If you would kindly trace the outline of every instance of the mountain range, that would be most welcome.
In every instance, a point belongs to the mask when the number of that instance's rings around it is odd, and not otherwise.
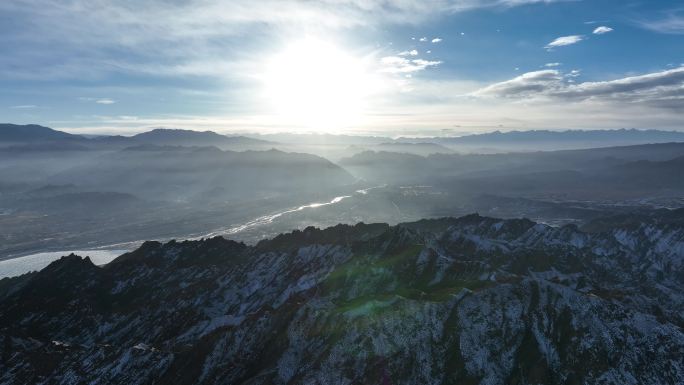
[[[467,135],[456,137],[440,137],[424,138],[419,140],[444,145],[456,150],[471,152],[495,152],[520,151],[557,150],[621,146],[654,143],[684,142],[684,132],[674,131],[624,129],[617,130],[569,130],[561,131],[539,130],[513,131],[506,132],[496,131],[487,133]],[[416,142],[416,138],[399,138],[398,141]]]
[[[379,136],[317,134],[288,134],[223,135],[210,131],[200,131],[177,129],[159,128],[131,136],[107,135],[90,137],[75,135],[38,125],[26,125],[0,124],[0,147],[15,144],[25,144],[78,142],[92,146],[128,146],[146,144],[164,145],[215,146],[225,149],[237,150],[242,149],[267,149],[274,147],[287,151],[312,152],[321,155],[325,152],[334,154],[335,160],[339,155],[333,153],[339,152],[350,156],[360,151],[346,151],[350,146],[368,150],[402,152],[423,155],[452,152],[456,151],[468,153],[496,153],[516,151],[525,151],[578,149],[660,143],[684,142],[684,132],[674,131],[627,129],[613,130],[570,130],[562,131],[536,130],[503,132],[499,131],[454,137],[450,136],[417,138],[405,137],[394,138]]]
[[[0,133],[0,185],[0,243],[0,259],[47,250],[77,250],[148,239],[168,239],[226,232],[239,239],[250,242],[307,225],[329,226],[338,223],[381,221],[393,224],[427,218],[480,212],[501,217],[527,216],[549,224],[581,223],[597,216],[661,207],[682,207],[684,190],[680,175],[684,143],[664,143],[568,150],[495,153],[457,153],[446,145],[424,142],[409,143],[380,137],[292,134],[258,136],[257,145],[251,138],[226,137],[215,133],[175,130],[155,130],[132,137],[82,137],[39,126],[2,125]]]
[[[509,153],[503,154],[435,154],[424,156],[403,153],[366,151],[340,160],[339,164],[355,176],[365,179],[400,185],[415,184],[438,186],[448,190],[475,193],[490,193],[494,191],[502,195],[528,196],[536,194],[566,194],[568,199],[615,198],[619,195],[637,197],[663,193],[677,195],[683,191],[680,177],[682,158],[684,154],[684,143],[663,143],[590,149]]]
[[[83,139],[82,137],[42,126],[33,124],[27,125],[0,124],[0,142],[16,143],[17,142],[23,143],[24,142],[58,141],[71,140],[79,140]]]
[[[209,233],[220,228],[235,226],[261,216],[314,202],[325,201],[363,187],[353,185],[357,179],[339,166],[322,157],[306,153],[285,152],[273,149],[269,142],[243,137],[230,137],[208,132],[169,130],[156,130],[130,137],[85,137],[63,133],[45,127],[5,125],[0,127],[0,229],[0,259],[56,247],[70,247],[86,243],[99,245]]]
[[[0,147],[23,145],[25,146],[41,144],[43,145],[52,144],[54,149],[60,149],[59,145],[65,144],[69,142],[97,148],[106,147],[125,147],[149,144],[157,145],[212,146],[223,148],[237,147],[248,149],[271,145],[275,143],[259,139],[242,136],[231,136],[221,135],[211,131],[201,131],[159,128],[131,136],[122,136],[118,135],[112,136],[103,135],[99,136],[84,136],[71,134],[46,127],[37,125],[26,125],[0,124]]]
[[[286,153],[278,150],[233,152],[221,150],[215,147],[199,147],[143,145],[129,148],[99,157],[90,162],[71,168],[47,178],[48,183],[77,185],[88,191],[109,191],[132,194],[151,200],[173,200],[214,199],[223,200],[248,198],[252,199],[272,195],[311,191],[325,192],[333,188],[353,183],[355,179],[342,168],[318,156],[307,154]]]
[[[99,268],[86,257],[68,255],[38,272],[0,281],[0,383],[101,384],[116,383],[145,384],[284,384],[307,383],[364,384],[681,384],[684,380],[684,299],[681,289],[684,279],[684,212],[680,210],[604,219],[582,230],[576,226],[552,227],[523,219],[502,220],[475,215],[421,221],[393,226],[382,224],[340,225],[322,230],[314,228],[283,234],[251,246],[221,238],[165,243],[149,242]]]
[[[116,136],[109,137],[105,136],[96,139],[105,143],[134,144],[145,144],[175,146],[214,146],[222,148],[224,147],[253,146],[266,146],[273,145],[273,142],[242,136],[229,136],[223,135],[210,131],[199,131],[175,129],[165,129],[160,128],[137,134],[130,137]]]

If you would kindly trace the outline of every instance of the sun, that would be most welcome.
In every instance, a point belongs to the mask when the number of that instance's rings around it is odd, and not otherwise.
[[[375,81],[367,68],[367,61],[348,53],[332,44],[318,39],[308,38],[290,45],[269,60],[264,78],[266,96],[272,108],[282,123],[294,126],[321,131],[330,131],[350,127],[362,123],[364,112],[367,106],[367,98],[372,93]]]

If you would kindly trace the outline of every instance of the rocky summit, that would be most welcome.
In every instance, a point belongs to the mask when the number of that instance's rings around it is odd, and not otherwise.
[[[502,220],[475,215],[422,221],[397,225],[363,224],[296,231],[250,246],[222,238],[166,243],[150,242],[102,267],[95,266],[87,257],[67,255],[39,272],[0,280],[0,384],[400,384],[683,384],[684,376],[684,215],[681,211],[634,218],[605,218],[581,228],[575,226],[553,227],[524,219]]]

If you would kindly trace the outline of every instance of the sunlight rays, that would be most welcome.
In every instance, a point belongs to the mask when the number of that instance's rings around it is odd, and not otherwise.
[[[287,124],[328,132],[362,123],[364,112],[367,108],[368,98],[379,86],[379,80],[368,70],[366,61],[362,58],[353,55],[330,43],[312,38],[307,38],[290,45],[275,55],[268,61],[265,74],[263,78],[265,95],[277,116]]]

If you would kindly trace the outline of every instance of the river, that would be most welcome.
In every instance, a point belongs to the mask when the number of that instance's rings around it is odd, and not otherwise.
[[[144,241],[143,240],[100,247],[89,250],[76,250],[49,252],[42,252],[0,261],[0,278],[15,276],[42,269],[53,261],[58,259],[62,256],[72,253],[82,256],[89,256],[96,265],[106,264],[118,256],[131,250]],[[192,240],[235,234],[256,227],[270,224],[277,219],[285,215],[311,209],[334,205],[357,194],[364,195],[374,189],[385,187],[387,185],[383,185],[355,191],[353,195],[344,195],[338,196],[326,202],[315,202],[284,210],[279,212],[261,216],[241,224],[213,231],[209,233],[185,238]]]

